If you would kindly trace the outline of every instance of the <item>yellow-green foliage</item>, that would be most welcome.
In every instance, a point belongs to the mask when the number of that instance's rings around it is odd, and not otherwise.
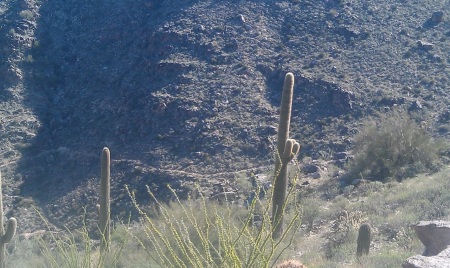
[[[110,251],[101,250],[99,243],[89,237],[89,231],[85,225],[79,230],[66,230],[66,232],[55,233],[51,231],[48,232],[47,239],[37,238],[41,247],[40,252],[45,259],[42,266],[33,266],[37,268],[41,267],[50,268],[84,268],[123,267],[119,259],[122,257],[122,252],[129,241],[129,235],[123,236],[121,240],[116,240]],[[41,216],[50,231],[49,223]],[[80,219],[85,223],[85,219]]]
[[[203,250],[208,244],[211,251],[212,261],[220,262],[227,258],[225,265],[195,266],[190,267],[233,267],[234,263],[247,263],[245,256],[254,256],[254,267],[265,267],[279,263],[283,259],[296,258],[309,267],[361,268],[400,267],[404,260],[413,255],[422,253],[424,248],[409,225],[429,218],[445,220],[450,219],[450,181],[447,176],[450,170],[446,169],[431,176],[422,175],[402,182],[391,182],[387,183],[373,182],[355,187],[346,187],[345,194],[334,192],[332,183],[322,186],[321,191],[303,191],[300,200],[301,209],[295,206],[295,202],[288,202],[286,218],[287,223],[296,218],[296,211],[301,211],[305,220],[311,222],[310,227],[306,226],[287,234],[272,254],[273,241],[270,236],[270,227],[263,224],[270,221],[266,202],[255,201],[249,210],[230,203],[222,205],[205,198],[176,202],[168,205],[158,203],[152,211],[146,212],[153,224],[152,228],[145,216],[142,223],[126,224],[117,224],[111,234],[111,251],[102,256],[99,247],[99,241],[90,240],[86,230],[74,231],[67,235],[56,235],[50,231],[51,239],[41,240],[42,248],[30,245],[31,241],[14,239],[9,243],[15,245],[14,251],[8,247],[9,255],[8,262],[10,267],[59,267],[80,267],[84,268],[103,267],[173,267],[168,262],[174,258],[168,251],[165,242],[172,246],[173,252],[182,252],[181,246],[185,248],[185,252],[194,252],[197,247],[199,256],[208,256]],[[370,250],[370,254],[357,258],[355,252],[357,245],[358,226],[365,221],[371,222],[372,228],[373,246]],[[154,240],[150,239],[153,227],[158,230],[163,237]],[[263,215],[264,221],[250,224],[252,215]],[[202,244],[198,230],[202,231],[203,239],[207,236],[210,242]],[[239,238],[232,249],[233,242],[225,242],[232,238]],[[222,253],[231,252],[219,257],[215,249],[220,249]],[[327,199],[323,198],[325,192],[333,192],[334,196],[328,195]],[[173,232],[178,233],[182,239],[180,244]],[[287,247],[279,259],[277,254]],[[187,260],[186,256],[178,255],[179,259]],[[134,235],[137,239],[131,239],[130,235]],[[258,226],[265,231],[259,232]],[[165,255],[168,260],[161,260]],[[241,261],[233,262],[238,257]],[[220,226],[219,230],[213,225]],[[261,247],[265,240],[265,246]]]
[[[290,219],[285,230],[277,240],[272,239],[272,227],[270,217],[270,202],[263,204],[255,198],[247,211],[241,206],[226,203],[222,205],[203,197],[195,201],[182,202],[178,199],[170,205],[164,205],[157,200],[149,189],[149,194],[156,203],[157,217],[150,217],[137,202],[130,191],[130,195],[136,207],[142,215],[143,234],[134,235],[146,252],[156,263],[152,267],[255,267],[271,267],[293,240],[299,224],[299,214],[297,210],[292,210]],[[288,197],[293,198],[293,191],[289,191]]]

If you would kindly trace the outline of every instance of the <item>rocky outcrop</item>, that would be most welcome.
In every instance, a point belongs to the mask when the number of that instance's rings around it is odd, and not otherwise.
[[[402,266],[404,268],[432,268],[436,267],[443,268],[447,267],[450,268],[450,222],[446,221],[423,221],[413,227],[419,239],[425,246],[425,250],[423,255],[418,255],[411,257],[404,262]]]
[[[433,256],[437,255],[446,249],[450,244],[450,221],[421,221],[420,223],[413,227],[420,241],[425,245],[426,249],[423,255],[426,256]]]
[[[402,266],[404,268],[450,268],[450,247],[435,256],[426,256],[418,255],[408,258]]]

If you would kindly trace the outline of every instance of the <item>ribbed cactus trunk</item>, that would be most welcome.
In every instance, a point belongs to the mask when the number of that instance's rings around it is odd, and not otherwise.
[[[272,204],[272,237],[275,239],[279,237],[283,232],[283,211],[286,195],[288,181],[287,168],[288,159],[284,159],[287,143],[289,136],[289,130],[292,106],[294,81],[294,77],[292,73],[287,73],[285,77],[282,95],[278,133],[277,150],[275,160],[275,177]]]
[[[1,172],[0,175],[0,268],[4,268],[6,267],[5,258],[5,249],[6,243],[9,243],[13,237],[16,231],[17,223],[16,219],[14,218],[10,218],[7,224],[6,233],[3,225],[4,213],[3,215],[2,192],[2,187]]]
[[[282,94],[282,99],[281,103],[279,125],[278,129],[277,146],[277,153],[275,165],[275,172],[277,173],[281,166],[281,157],[284,151],[285,144],[289,137],[290,121],[291,116],[293,95],[294,81],[294,75],[291,73],[287,73],[285,77]]]
[[[360,257],[363,255],[368,255],[369,253],[370,246],[371,240],[371,227],[369,223],[363,223],[360,227],[359,229],[357,241],[357,256]]]
[[[110,153],[109,149],[105,147],[102,152],[101,161],[101,174],[100,197],[99,222],[99,226],[101,234],[101,251],[109,250],[110,236]]]

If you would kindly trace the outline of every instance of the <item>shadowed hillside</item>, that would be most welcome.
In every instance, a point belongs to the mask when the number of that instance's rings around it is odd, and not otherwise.
[[[1,32],[6,37],[0,41],[3,50],[1,70],[2,88],[1,104],[3,166],[12,182],[9,190],[36,201],[53,223],[60,225],[67,222],[73,213],[82,213],[82,206],[88,206],[88,213],[95,212],[101,148],[108,145],[112,154],[113,192],[114,206],[124,207],[128,201],[122,185],[128,184],[146,197],[143,185],[149,184],[156,189],[169,182],[183,191],[187,184],[204,180],[202,186],[217,191],[212,185],[226,179],[235,179],[237,173],[261,172],[270,170],[282,81],[286,71],[294,72],[296,80],[292,133],[302,146],[301,157],[329,159],[334,153],[348,151],[351,147],[351,137],[357,132],[358,120],[374,111],[400,105],[412,110],[438,134],[447,135],[445,128],[449,122],[447,89],[449,84],[450,21],[446,13],[442,22],[429,22],[434,11],[450,10],[450,4],[431,1],[291,1],[37,1],[21,0],[2,3]]]

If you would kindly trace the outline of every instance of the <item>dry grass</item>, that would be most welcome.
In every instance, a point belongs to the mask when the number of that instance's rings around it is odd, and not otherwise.
[[[177,202],[159,207],[159,211],[147,210],[146,215],[152,215],[151,219],[143,218],[143,222],[130,225],[117,225],[112,236],[112,245],[118,248],[123,245],[123,251],[116,255],[117,259],[110,267],[202,267],[206,263],[196,263],[195,258],[207,258],[205,247],[210,249],[210,267],[270,267],[284,259],[298,259],[309,268],[320,267],[399,267],[404,260],[410,256],[422,253],[423,247],[409,226],[419,221],[436,219],[450,220],[450,191],[450,182],[447,177],[449,168],[433,175],[423,175],[400,182],[391,182],[387,183],[371,182],[357,187],[346,187],[332,198],[324,198],[324,191],[313,191],[303,192],[298,200],[300,207],[290,205],[287,219],[293,219],[296,211],[303,214],[302,227],[280,245],[278,253],[270,254],[265,250],[274,245],[272,240],[262,247],[254,237],[269,238],[266,234],[269,230],[262,231],[249,223],[249,211],[238,205],[226,204],[221,205],[201,199]],[[31,241],[14,241],[15,248],[9,250],[8,263],[13,267],[23,267],[31,263],[36,267],[98,267],[98,249],[96,243],[83,235],[75,240],[73,236],[63,238],[56,238],[41,247]],[[359,225],[366,221],[371,223],[373,230],[373,238],[369,255],[358,260],[356,256],[356,238]],[[81,260],[74,266],[66,264],[75,255]],[[254,265],[246,266],[247,260],[254,256]],[[152,236],[149,232],[159,231],[162,237]],[[173,263],[175,257],[170,254],[179,255],[178,264]],[[57,260],[58,266],[51,265],[50,259]],[[333,188],[338,187],[330,182],[327,187]],[[263,201],[257,210],[265,207]],[[136,239],[127,239],[131,234]],[[173,249],[168,248],[169,243]]]

